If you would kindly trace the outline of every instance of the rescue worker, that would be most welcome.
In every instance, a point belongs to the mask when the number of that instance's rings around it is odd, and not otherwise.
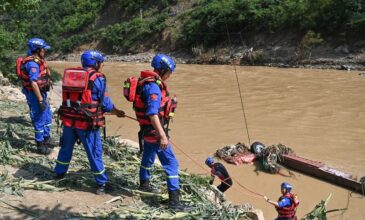
[[[216,176],[218,176],[221,181],[222,181],[220,185],[217,188],[223,193],[232,186],[233,183],[232,180],[223,164],[222,164],[218,162],[215,163],[214,159],[212,157],[208,157],[205,162],[206,165],[211,168],[211,179],[209,183],[210,184],[212,185]]]
[[[276,220],[295,220],[297,219],[296,215],[296,211],[298,204],[299,206],[299,201],[296,195],[291,193],[292,187],[292,185],[286,182],[285,182],[281,184],[281,191],[282,195],[278,200],[278,202],[273,201],[268,198],[268,197],[264,196],[264,199],[275,207],[278,213],[278,216]]]
[[[20,57],[17,60],[17,76],[21,79],[23,87],[21,91],[25,94],[30,111],[30,116],[34,129],[35,135],[35,139],[37,146],[37,153],[48,155],[55,144],[51,138],[52,114],[49,103],[47,101],[47,92],[49,91],[51,84],[50,75],[50,71],[44,59],[46,51],[51,48],[43,39],[37,38],[32,38],[27,42],[28,49],[26,58]]]
[[[137,119],[141,127],[143,142],[143,152],[139,175],[140,179],[140,190],[159,194],[159,190],[153,188],[150,184],[150,180],[151,176],[150,171],[154,163],[156,155],[156,153],[167,175],[167,185],[169,196],[169,208],[178,211],[191,211],[190,207],[180,202],[178,167],[178,162],[175,156],[170,143],[166,127],[168,123],[166,118],[169,114],[167,107],[171,104],[172,100],[169,96],[166,84],[167,80],[175,70],[176,66],[174,61],[168,56],[164,54],[158,54],[153,57],[151,65],[154,69],[153,71],[148,70],[142,71],[136,94],[136,98],[133,104],[134,109],[136,113]]]
[[[59,111],[63,125],[64,125],[60,143],[61,147],[56,162],[56,166],[54,170],[56,174],[56,179],[62,179],[67,172],[71,159],[75,142],[79,140],[83,145],[87,154],[90,166],[98,186],[96,192],[98,195],[103,194],[107,191],[111,190],[111,185],[107,184],[108,178],[105,172],[102,156],[102,144],[99,129],[104,126],[103,121],[103,113],[108,112],[119,117],[125,117],[124,111],[117,109],[110,98],[106,86],[106,77],[101,73],[102,65],[104,58],[98,51],[92,50],[88,50],[82,53],[81,59],[82,67],[66,69],[63,76],[62,93],[63,101]]]

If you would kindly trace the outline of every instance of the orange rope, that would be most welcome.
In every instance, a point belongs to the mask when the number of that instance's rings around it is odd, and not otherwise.
[[[263,197],[263,195],[254,191],[251,190],[244,186],[236,179],[232,177],[230,178],[235,181],[240,187],[254,195],[251,195],[244,192],[241,192],[247,195],[253,196],[254,197],[259,198]],[[186,153],[179,147],[170,139],[170,141],[174,146],[175,147],[187,157],[191,160],[197,165],[204,170],[208,172],[209,172],[209,170],[203,166],[197,161],[193,158],[191,157]],[[230,185],[224,181],[221,181],[224,183],[228,185]],[[234,188],[233,186],[232,188]]]
[[[233,189],[247,195],[257,198],[261,198],[265,195],[263,195],[252,190],[244,186],[236,179],[232,177],[230,178],[235,181],[240,187],[250,193],[252,194],[248,194],[244,191],[237,189],[233,186],[232,187]],[[182,153],[192,161],[198,166],[209,173],[211,172],[204,166],[203,166],[197,161],[186,153],[170,139],[170,142]],[[127,115],[125,115],[125,117],[132,120],[137,121],[137,119]],[[228,185],[231,185],[223,181],[222,182]]]

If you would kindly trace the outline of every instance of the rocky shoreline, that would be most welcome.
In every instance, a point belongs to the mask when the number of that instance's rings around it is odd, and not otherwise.
[[[175,59],[177,63],[184,64],[214,64],[227,65],[232,64],[244,66],[262,66],[286,68],[303,68],[326,69],[333,69],[349,71],[365,71],[365,49],[360,49],[353,52],[349,51],[348,46],[341,46],[334,49],[328,47],[316,48],[311,51],[310,57],[300,58],[301,54],[298,53],[296,47],[275,46],[263,49],[257,49],[244,47],[226,48],[215,48],[207,50],[200,48],[191,48],[192,52],[180,51],[168,53]],[[129,62],[146,63],[150,62],[155,54],[153,51],[134,54],[126,54],[122,55],[112,54],[104,56],[108,62]],[[54,60],[76,62],[80,60],[81,53],[73,53],[69,54],[53,54],[49,56],[48,60]]]

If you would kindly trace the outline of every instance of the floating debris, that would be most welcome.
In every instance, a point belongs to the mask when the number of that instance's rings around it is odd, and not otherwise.
[[[283,167],[278,163],[283,160],[282,159],[281,154],[293,153],[293,150],[290,148],[285,146],[285,145],[278,143],[280,144],[274,145],[273,145],[263,148],[261,155],[262,155],[259,159],[264,170],[269,172],[272,173],[280,173],[283,169]]]
[[[251,163],[255,160],[256,156],[252,153],[250,151],[248,147],[243,143],[238,143],[234,145],[228,145],[221,148],[217,150],[214,156],[224,160],[225,161],[232,164],[239,165],[246,163]]]
[[[234,145],[228,145],[218,149],[214,155],[219,158],[222,159],[228,163],[239,165],[246,163],[253,163],[254,160],[258,160],[261,167],[264,171],[275,174],[278,174],[289,177],[293,175],[293,173],[281,166],[279,163],[282,159],[280,155],[294,152],[291,149],[282,144],[272,145],[267,147],[263,144],[259,142],[255,142],[250,146],[250,150],[244,143],[238,143]],[[288,173],[284,172],[285,169]]]

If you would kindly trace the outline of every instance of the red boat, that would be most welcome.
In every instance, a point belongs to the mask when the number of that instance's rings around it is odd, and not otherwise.
[[[365,177],[362,177],[360,181],[353,179],[352,175],[335,169],[327,166],[321,162],[315,161],[300,157],[294,154],[283,154],[281,155],[283,159],[280,163],[285,166],[289,168],[327,181],[329,182],[360,193],[364,195],[365,191]]]

